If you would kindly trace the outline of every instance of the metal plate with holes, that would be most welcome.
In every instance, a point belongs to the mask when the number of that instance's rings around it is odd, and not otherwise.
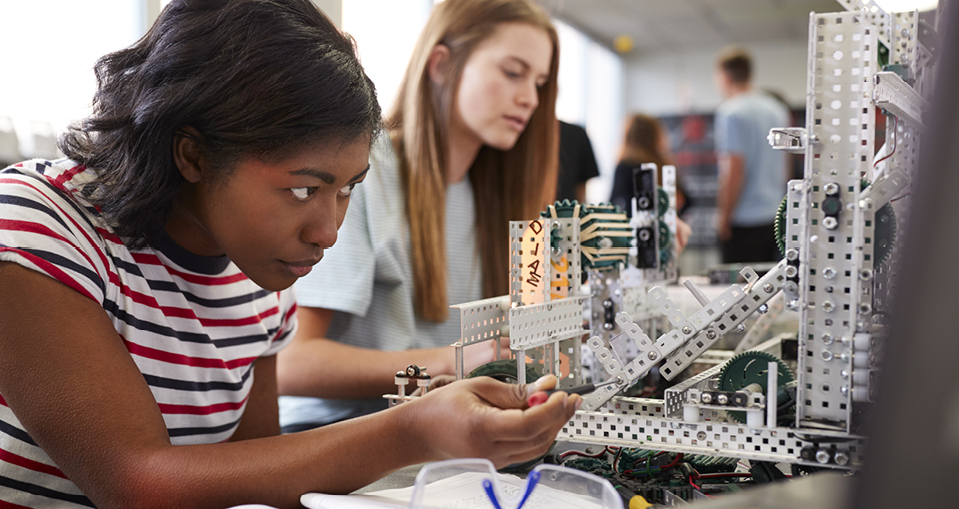
[[[886,109],[914,128],[923,128],[922,113],[926,106],[924,101],[918,93],[897,74],[893,72],[880,72],[875,75],[873,98],[876,106]]]
[[[862,269],[872,270],[872,247],[873,227],[859,206],[860,175],[871,171],[874,146],[875,107],[870,98],[877,67],[877,29],[857,12],[812,15],[810,27],[809,78],[807,85],[807,129],[821,142],[807,147],[804,179],[808,188],[802,206],[811,212],[800,236],[800,301],[805,304],[801,310],[799,363],[803,383],[798,387],[797,424],[814,421],[849,430],[851,409],[847,377],[852,369],[851,349],[843,338],[851,338],[861,318],[867,320],[871,301],[871,285],[862,285],[858,275]],[[819,206],[827,197],[826,186],[834,186],[843,205],[834,228],[830,229]],[[859,306],[867,302],[868,310]]]
[[[501,337],[502,328],[508,324],[507,314],[504,310],[503,301],[508,309],[509,296],[503,296],[450,306],[451,308],[460,310],[461,334],[460,346],[465,346]]]
[[[743,458],[753,460],[795,463],[816,466],[823,466],[800,458],[800,450],[811,443],[808,439],[839,439],[835,444],[836,450],[847,454],[850,462],[844,468],[860,468],[863,459],[864,441],[861,437],[819,431],[809,432],[785,428],[752,428],[734,423],[708,421],[692,423],[650,415],[662,415],[664,408],[661,400],[648,400],[629,398],[615,398],[598,412],[579,411],[560,432],[557,439],[574,442],[645,448],[697,454]],[[841,468],[830,463],[830,467]]]
[[[582,328],[583,316],[582,303],[588,296],[577,296],[530,306],[515,307],[509,310],[510,342],[510,348],[514,350],[525,350],[556,342],[558,336],[573,332],[586,333]]]
[[[664,398],[665,406],[665,416],[672,418],[681,418],[683,414],[683,405],[687,399],[687,390],[691,389],[706,390],[709,388],[708,382],[710,378],[718,376],[724,366],[720,364],[708,369],[673,386],[666,389]]]
[[[769,301],[782,287],[786,280],[784,274],[787,261],[782,260],[750,288],[749,292],[740,299],[712,326],[701,332],[670,355],[661,368],[661,372],[664,378],[671,380],[697,359],[700,355],[714,344],[719,338],[742,322],[762,305]]]

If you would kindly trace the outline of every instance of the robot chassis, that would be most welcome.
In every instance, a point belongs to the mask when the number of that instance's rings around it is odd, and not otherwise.
[[[672,260],[659,259],[660,229],[655,226],[656,215],[664,217],[671,234],[675,234],[675,173],[672,167],[663,167],[663,188],[669,197],[669,210],[662,216],[655,192],[655,166],[637,169],[633,219],[624,235],[624,215],[599,207],[564,218],[551,209],[544,219],[511,223],[511,295],[460,305],[462,338],[457,344],[457,378],[463,378],[462,347],[507,336],[516,355],[518,382],[526,382],[525,358],[541,347],[543,366],[560,377],[560,357],[569,356],[570,374],[561,379],[561,388],[583,383],[578,338],[593,332],[586,344],[601,365],[606,379],[616,381],[586,396],[583,407],[561,431],[557,440],[608,446],[632,447],[856,470],[863,462],[866,438],[858,434],[872,402],[896,258],[877,259],[877,212],[885,206],[894,206],[892,233],[899,232],[908,211],[907,189],[916,167],[923,111],[932,73],[933,54],[919,41],[920,25],[918,11],[887,14],[871,1],[840,0],[847,13],[810,14],[806,128],[772,129],[768,141],[776,149],[805,154],[804,179],[789,181],[782,220],[786,257],[760,278],[750,267],[742,270],[746,286],[733,285],[710,302],[690,282],[686,284],[703,307],[687,318],[656,284],[676,280]],[[765,308],[781,292],[789,309],[800,312],[795,393],[795,420],[785,427],[777,419],[781,370],[775,361],[766,366],[766,390],[754,384],[734,391],[716,390],[720,365],[667,388],[664,399],[629,398],[617,395],[655,368],[670,381],[731,330],[741,328],[748,316]],[[885,149],[873,160],[876,107],[893,120],[893,129],[886,129]],[[646,332],[662,313],[673,327],[653,341]],[[581,293],[581,252],[586,253],[591,294]],[[607,239],[633,238],[627,249],[600,238],[599,249],[583,247],[598,235]],[[882,70],[876,60],[880,42],[889,50],[888,65]],[[727,419],[727,411],[745,412],[745,424]],[[594,262],[629,260],[621,274],[618,265]],[[615,343],[624,334],[629,340],[626,349]]]

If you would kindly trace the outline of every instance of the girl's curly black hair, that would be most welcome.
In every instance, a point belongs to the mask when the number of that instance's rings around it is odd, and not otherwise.
[[[221,178],[228,176],[230,162],[247,155],[274,161],[310,142],[343,143],[368,134],[371,140],[380,130],[381,114],[374,87],[359,63],[352,39],[341,31],[309,0],[174,0],[166,7],[147,34],[133,46],[102,57],[95,66],[98,85],[91,116],[72,125],[59,139],[59,147],[67,157],[96,171],[98,177],[83,189],[115,231],[133,247],[145,246],[162,230],[172,203],[184,182],[173,161],[173,135],[190,135],[182,128],[190,126],[200,135],[199,144]]]

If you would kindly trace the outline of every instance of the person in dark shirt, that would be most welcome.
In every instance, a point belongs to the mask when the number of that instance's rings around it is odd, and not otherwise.
[[[586,195],[586,182],[590,179],[599,175],[599,171],[591,144],[585,129],[577,125],[560,121],[560,168],[557,185],[557,200],[570,199],[585,203]]]

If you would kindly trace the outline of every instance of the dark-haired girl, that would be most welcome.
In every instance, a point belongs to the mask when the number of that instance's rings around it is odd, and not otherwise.
[[[315,265],[334,241],[353,189],[367,176],[370,147],[378,131],[380,114],[373,87],[358,63],[351,43],[307,0],[173,0],[142,41],[98,61],[93,115],[72,127],[59,142],[66,159],[25,162],[0,171],[0,507],[225,507],[246,502],[295,507],[302,492],[348,492],[406,464],[455,457],[479,455],[502,465],[542,455],[581,399],[558,393],[541,406],[525,408],[525,392],[550,385],[554,378],[526,388],[482,380],[454,384],[386,412],[309,432],[279,436],[275,355],[292,338],[296,327],[296,307],[289,287]]]

